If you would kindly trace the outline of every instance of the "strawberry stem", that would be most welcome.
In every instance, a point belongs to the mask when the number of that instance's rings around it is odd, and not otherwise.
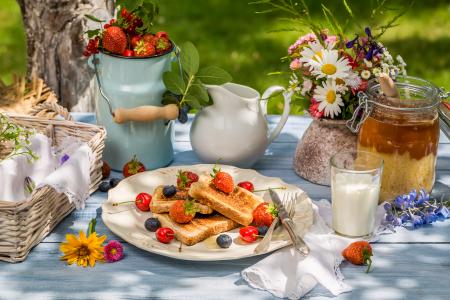
[[[255,193],[256,192],[261,192],[271,190],[275,190],[277,189],[284,190],[288,188],[283,186],[281,187],[277,187],[262,189],[252,191]]]
[[[367,270],[366,268],[366,273],[369,273],[371,266],[372,262],[371,258],[372,254],[366,246],[363,250],[363,257],[364,263],[368,265]]]
[[[124,204],[130,203],[134,203],[136,201],[126,201],[124,202],[114,202],[113,201],[112,206],[118,206]]]

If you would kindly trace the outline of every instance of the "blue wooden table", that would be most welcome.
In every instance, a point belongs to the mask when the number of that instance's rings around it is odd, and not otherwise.
[[[112,264],[99,264],[94,268],[85,269],[68,265],[60,260],[59,245],[65,238],[66,232],[76,233],[80,230],[86,230],[89,221],[94,217],[98,217],[97,231],[110,239],[117,238],[101,221],[101,204],[106,200],[106,194],[97,192],[87,202],[86,209],[73,212],[42,243],[35,247],[25,262],[16,264],[0,263],[0,299],[198,299],[273,299],[269,293],[251,289],[240,277],[240,271],[256,262],[261,258],[253,258],[231,261],[197,263],[174,260],[143,251],[124,242],[125,257],[122,261]],[[399,229],[397,233],[383,236],[373,247],[375,255],[372,273],[365,274],[364,269],[344,262],[341,267],[345,280],[355,289],[350,293],[342,294],[337,299],[450,299],[450,221],[433,224],[414,231]],[[296,176],[292,168],[292,160],[297,142],[309,124],[311,119],[299,117],[291,117],[279,138],[269,147],[264,157],[255,165],[255,169],[267,176],[281,177],[286,182],[297,185],[308,193],[312,199],[330,198],[330,189],[310,183]],[[189,124],[176,124],[176,136],[174,165],[191,165],[199,162],[190,148],[189,133]],[[437,167],[436,189],[448,193],[450,182],[450,141],[442,134]],[[306,298],[321,299],[333,296],[322,287],[318,286]],[[73,114],[79,121],[93,122],[93,114]],[[274,124],[278,121],[278,116],[272,116],[269,123]]]

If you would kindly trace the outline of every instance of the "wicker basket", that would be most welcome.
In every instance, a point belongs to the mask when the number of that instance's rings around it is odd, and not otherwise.
[[[0,261],[17,262],[25,260],[31,249],[45,238],[63,218],[74,210],[74,205],[69,203],[68,198],[63,194],[58,193],[52,188],[45,186],[34,192],[31,200],[18,202],[0,201]],[[90,171],[91,177],[90,194],[96,190],[101,180],[102,155],[106,133],[104,128],[94,125],[63,120],[50,120],[33,116],[9,116],[15,123],[26,128],[30,128],[53,137],[54,144],[58,145],[67,136],[73,136],[87,143],[92,149],[94,156]],[[45,103],[37,106],[31,113],[38,114],[45,110],[64,117],[69,117],[68,112],[55,103]],[[0,152],[0,157],[5,157],[11,150],[4,147]]]
[[[5,85],[0,79],[0,112],[13,113],[27,115],[36,115],[36,107],[42,104],[57,105],[57,98],[53,91],[47,86],[43,80],[35,76],[28,82],[25,77],[21,77],[15,76],[12,85]],[[50,119],[55,117],[56,112],[51,110],[45,110],[39,109],[37,116],[43,117]]]

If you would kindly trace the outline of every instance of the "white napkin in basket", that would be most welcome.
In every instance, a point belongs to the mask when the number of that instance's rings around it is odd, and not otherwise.
[[[306,258],[301,255],[291,247],[287,247],[271,255],[242,271],[242,276],[250,286],[257,289],[266,290],[279,298],[298,299],[302,297],[315,287],[319,283],[329,290],[334,296],[342,293],[351,291],[352,288],[347,284],[343,282],[343,277],[340,271],[339,266],[343,259],[341,253],[344,248],[354,240],[347,238],[335,235],[329,225],[331,221],[331,208],[327,199],[315,202],[317,205],[313,204],[314,212],[314,223],[310,230],[303,238],[310,248],[311,252]],[[377,221],[375,229],[379,227],[384,214],[382,206],[379,206],[377,214]]]
[[[41,134],[37,134],[31,138],[31,147],[40,159],[31,162],[24,156],[16,156],[4,161],[0,163],[0,200],[9,201],[21,201],[27,199],[31,199],[33,195],[28,195],[25,191],[25,177],[30,177],[36,185],[35,191],[40,187],[47,185],[52,186],[58,193],[65,193],[68,197],[70,202],[73,202],[78,209],[84,207],[85,201],[89,196],[90,174],[90,169],[91,161],[93,156],[92,151],[88,145],[72,137],[66,137],[58,147],[52,147],[52,141],[46,136]]]

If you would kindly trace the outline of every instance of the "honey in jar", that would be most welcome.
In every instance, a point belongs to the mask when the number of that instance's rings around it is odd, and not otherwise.
[[[384,161],[380,195],[380,201],[392,201],[396,196],[407,193],[413,189],[417,190],[422,188],[430,192],[434,184],[437,152],[440,131],[437,107],[439,103],[439,90],[427,81],[412,77],[399,77],[395,84],[400,94],[399,98],[386,97],[381,93],[379,84],[375,81],[371,82],[366,93],[367,108],[358,136],[358,150],[371,152],[381,157]]]

